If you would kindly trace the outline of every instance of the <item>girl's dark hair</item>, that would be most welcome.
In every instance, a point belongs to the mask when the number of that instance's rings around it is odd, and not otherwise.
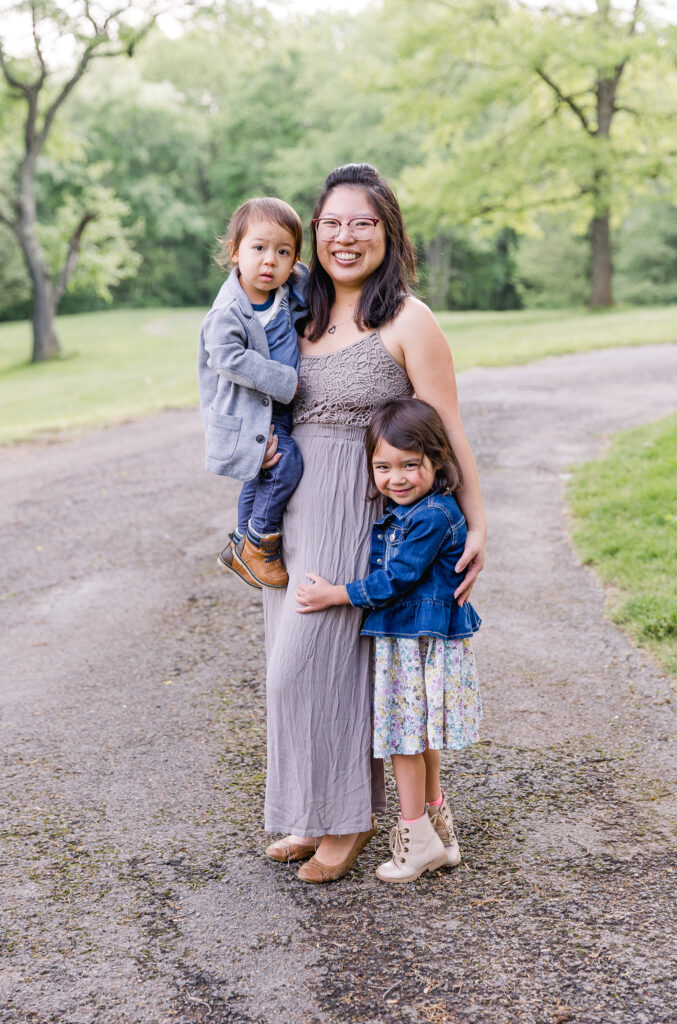
[[[416,281],[415,256],[413,246],[407,234],[398,201],[393,191],[372,165],[352,163],[334,169],[327,178],[314,210],[313,219],[319,217],[331,193],[340,185],[362,189],[367,195],[371,206],[384,225],[386,238],[386,252],[382,263],[365,282],[356,314],[357,327],[375,329],[395,318]],[[324,334],[330,322],[330,315],[335,296],[333,282],[319,262],[315,230],[311,230],[311,242],[310,279],[307,287],[310,327],[307,337],[313,342]]]
[[[237,209],[232,216],[225,234],[216,240],[219,248],[214,257],[214,261],[224,272],[228,272],[233,264],[230,253],[230,246],[237,250],[249,226],[252,221],[269,220],[288,230],[293,239],[296,257],[300,256],[303,242],[303,228],[301,220],[296,212],[289,204],[275,197],[261,197],[248,200]]]
[[[429,458],[436,470],[434,485],[441,493],[453,493],[462,483],[461,471],[444,426],[438,413],[431,405],[417,398],[401,398],[391,400],[377,409],[368,425],[365,442],[369,481],[367,497],[370,501],[382,497],[376,486],[372,461],[376,449],[381,439],[400,450],[417,452]]]

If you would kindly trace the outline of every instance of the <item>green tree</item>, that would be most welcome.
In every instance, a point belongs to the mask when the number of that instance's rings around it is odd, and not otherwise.
[[[209,255],[210,234],[208,213],[209,193],[206,180],[209,161],[209,128],[205,112],[198,107],[170,81],[149,81],[144,79],[144,60],[142,55],[134,63],[118,61],[94,69],[88,81],[87,94],[76,97],[69,110],[69,120],[85,127],[89,158],[105,166],[104,182],[126,206],[122,222],[126,232],[135,231],[134,246],[139,260],[135,271],[114,289],[117,304],[146,305],[187,305],[202,302]],[[168,63],[181,41],[161,40]]]
[[[621,220],[633,196],[651,181],[673,182],[677,155],[677,39],[674,28],[662,17],[669,5],[638,0],[596,0],[592,9],[552,1],[541,10],[515,0],[488,0],[481,4],[464,0],[453,3],[386,0],[385,7],[399,39],[398,79],[409,97],[400,104],[400,114],[427,126],[424,146],[401,178],[406,203],[424,237],[432,238],[438,229],[460,225],[509,226],[525,234],[538,230],[538,215],[545,210],[561,210],[588,240],[591,307],[612,304],[611,228]]]
[[[3,142],[1,158],[3,174],[0,195],[0,222],[13,233],[21,249],[30,281],[33,303],[33,363],[57,356],[60,347],[53,323],[57,309],[77,264],[85,229],[104,213],[109,226],[100,234],[110,236],[111,219],[115,218],[114,197],[94,180],[70,194],[72,200],[54,211],[53,225],[65,240],[62,258],[51,265],[39,229],[43,211],[39,210],[37,180],[40,164],[60,110],[95,59],[125,53],[129,56],[153,23],[157,11],[152,7],[141,8],[130,0],[107,9],[84,0],[75,0],[66,7],[50,0],[19,0],[6,11],[6,36],[0,38],[0,67],[5,87],[0,106],[4,118],[18,131]],[[24,26],[31,42],[28,56],[11,55],[7,41],[12,27]],[[54,37],[69,46],[72,56],[65,71],[54,55]],[[122,272],[119,260],[111,279]]]

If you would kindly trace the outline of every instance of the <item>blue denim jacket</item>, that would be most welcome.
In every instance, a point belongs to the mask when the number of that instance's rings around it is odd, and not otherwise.
[[[460,607],[453,596],[465,573],[457,573],[454,567],[463,552],[467,531],[464,517],[453,496],[432,491],[413,506],[400,506],[390,502],[385,514],[372,528],[369,577],[346,584],[351,605],[370,609],[361,631],[363,635],[408,637],[433,636],[445,639],[469,637],[479,629],[481,621],[474,608],[467,603]]]

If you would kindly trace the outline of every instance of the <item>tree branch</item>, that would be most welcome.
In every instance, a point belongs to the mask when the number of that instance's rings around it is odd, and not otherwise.
[[[84,74],[94,54],[97,44],[95,42],[85,49],[73,75],[65,84],[45,113],[42,127],[36,136],[36,151],[40,150],[44,144],[48,135],[57,112],[60,107]]]
[[[47,67],[42,53],[39,36],[37,30],[36,5],[34,1],[31,4],[31,11],[32,33],[35,50],[37,56],[41,71],[39,78],[34,86],[39,90],[47,77]]]
[[[15,77],[11,72],[1,43],[0,44],[0,68],[6,81],[10,87],[20,92],[27,97],[30,95],[30,87]]]
[[[588,120],[583,110],[571,96],[565,95],[559,87],[541,67],[535,67],[535,72],[555,93],[561,102],[567,105],[578,118],[584,129],[589,135],[593,134]]]
[[[82,235],[88,223],[95,219],[97,215],[94,211],[87,211],[82,217],[70,241],[68,254],[53,290],[53,302],[56,309],[64,293],[69,280],[75,268],[79,254]]]
[[[123,12],[132,4],[128,4],[112,13],[105,21],[103,30],[97,27],[95,22],[90,18],[98,34],[85,49],[77,66],[71,78],[65,82],[61,90],[47,110],[45,114],[42,127],[37,136],[37,151],[41,149],[50,131],[57,112],[84,74],[90,62],[95,59],[107,57],[119,56],[125,54],[132,55],[134,47],[147,35],[154,23],[154,19],[150,19],[147,24],[135,32],[131,40],[123,46],[115,47],[104,50],[99,49],[107,40],[105,33],[108,29],[110,18]]]
[[[628,35],[630,36],[634,35],[637,27],[638,19],[640,8],[640,0],[635,0],[631,19],[629,27]]]
[[[19,204],[16,196],[11,193],[4,186],[0,188],[0,195],[5,199],[9,206],[15,209],[18,214],[19,208]],[[6,223],[14,223],[9,221],[7,217],[4,214]]]
[[[11,220],[4,214],[0,210],[0,223],[3,224],[13,232],[16,233],[16,222]]]

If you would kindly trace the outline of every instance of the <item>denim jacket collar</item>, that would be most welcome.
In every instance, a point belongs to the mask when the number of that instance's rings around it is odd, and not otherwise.
[[[432,487],[425,495],[412,505],[400,505],[396,503],[391,499],[388,499],[384,515],[377,521],[377,526],[393,518],[400,520],[406,519],[417,508],[430,497],[440,493],[438,488]]]

